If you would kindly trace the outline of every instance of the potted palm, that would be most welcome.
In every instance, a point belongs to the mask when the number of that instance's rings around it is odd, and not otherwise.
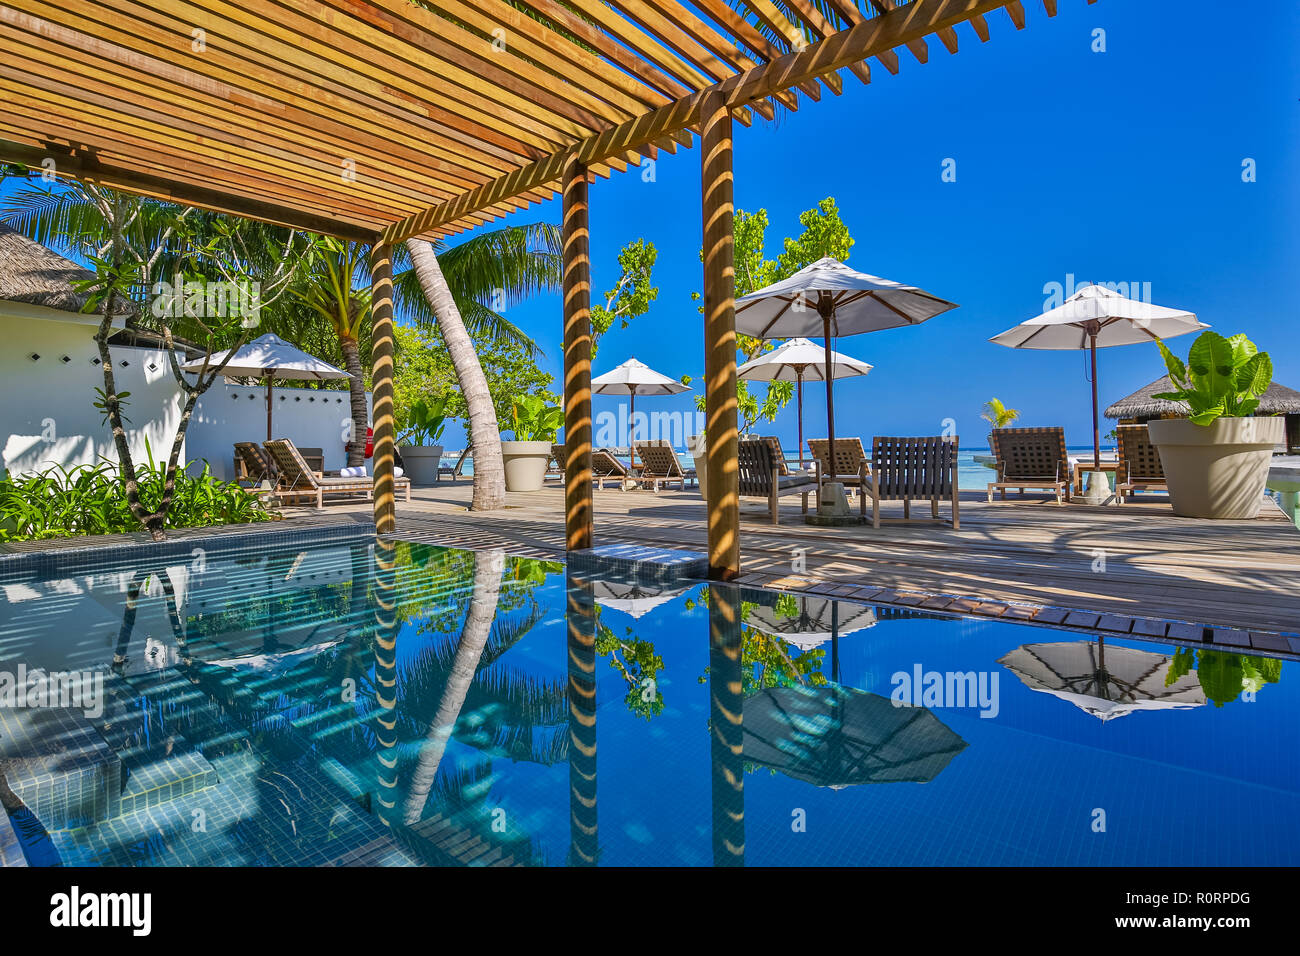
[[[1273,376],[1270,358],[1242,334],[1227,338],[1207,330],[1193,342],[1186,364],[1157,339],[1174,389],[1154,397],[1184,403],[1190,411],[1188,418],[1150,421],[1149,437],[1159,451],[1174,511],[1181,516],[1220,519],[1254,518],[1258,515],[1274,447],[1284,440],[1284,420],[1276,417],[1252,417]]]
[[[515,396],[512,405],[512,427],[509,431],[513,440],[505,440],[503,431],[501,445],[505,474],[505,484],[507,492],[532,492],[542,489],[552,444],[564,420],[563,408],[548,405],[542,397],[535,395]]]
[[[443,397],[430,401],[420,399],[411,404],[405,416],[405,420],[396,440],[406,476],[416,485],[431,484],[438,480],[438,471],[443,451],[440,441],[445,427],[447,398]]]

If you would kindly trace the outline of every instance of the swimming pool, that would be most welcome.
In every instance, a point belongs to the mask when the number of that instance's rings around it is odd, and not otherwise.
[[[0,576],[0,700],[23,682],[28,706],[0,706],[0,756],[7,821],[29,863],[71,865],[508,864],[585,865],[1294,865],[1300,857],[1299,705],[1295,663],[1026,626],[692,582],[663,586],[570,577],[561,563],[363,538],[110,563],[51,576]],[[57,675],[84,673],[83,697],[58,697]]]

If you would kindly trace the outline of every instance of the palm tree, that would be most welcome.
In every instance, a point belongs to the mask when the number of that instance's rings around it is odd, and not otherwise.
[[[1019,410],[1007,408],[998,398],[993,397],[983,407],[981,418],[989,422],[996,428],[1006,427],[1018,419],[1020,414]]]

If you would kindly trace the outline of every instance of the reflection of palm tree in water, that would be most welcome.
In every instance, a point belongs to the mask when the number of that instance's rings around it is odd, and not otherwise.
[[[476,553],[473,592],[439,706],[429,726],[412,774],[403,810],[403,821],[409,826],[419,821],[470,686],[474,680],[496,611],[504,565],[504,552],[495,550]]]

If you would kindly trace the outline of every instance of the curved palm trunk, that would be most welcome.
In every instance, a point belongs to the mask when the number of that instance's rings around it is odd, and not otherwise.
[[[365,459],[365,439],[368,422],[363,372],[360,357],[360,346],[355,338],[340,335],[340,343],[346,371],[350,374],[349,386],[352,423],[352,439],[347,446],[347,466],[352,467],[364,465]]]
[[[440,764],[474,678],[495,617],[504,563],[504,552],[497,550],[476,553],[474,590],[449,674],[439,705],[420,750],[403,809],[403,819],[408,826],[419,821],[437,775]]]
[[[435,315],[468,407],[473,448],[474,490],[471,508],[475,510],[489,510],[501,507],[505,504],[504,468],[502,459],[498,421],[485,376],[470,337],[445,279],[431,242],[410,238],[406,243],[415,273]]]

